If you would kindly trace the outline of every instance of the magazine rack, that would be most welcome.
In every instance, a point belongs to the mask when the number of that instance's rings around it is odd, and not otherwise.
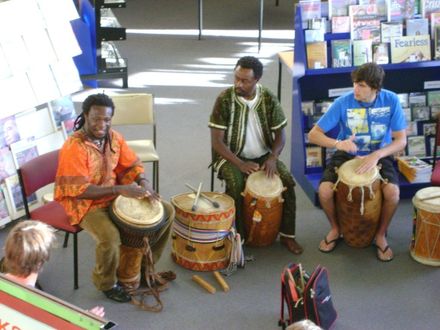
[[[350,74],[354,67],[331,68],[319,69],[307,69],[307,61],[304,34],[301,17],[301,8],[296,4],[295,17],[295,29],[293,79],[292,104],[292,125],[291,132],[292,142],[291,171],[296,180],[315,205],[319,204],[317,193],[318,186],[322,175],[323,167],[306,167],[306,150],[305,135],[308,131],[307,116],[302,113],[301,102],[328,99],[333,91],[343,88],[352,88],[352,83]],[[386,73],[384,88],[391,90],[396,93],[423,92],[432,88],[440,88],[440,61],[426,61],[422,62],[391,64],[382,65]],[[417,190],[430,185],[429,183],[410,184],[407,180],[400,175],[401,198],[411,198]],[[331,62],[331,50],[329,46],[330,40],[343,39],[350,39],[349,33],[325,33],[325,39],[327,43],[327,58]],[[328,9],[326,3],[322,3],[322,15],[327,16]],[[327,133],[331,136],[336,136],[337,130]]]

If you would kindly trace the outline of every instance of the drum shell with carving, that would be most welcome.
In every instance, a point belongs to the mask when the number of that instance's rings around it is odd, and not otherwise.
[[[235,218],[235,204],[233,199],[229,195],[213,192],[204,192],[203,194],[212,200],[217,202],[220,206],[216,208],[200,198],[197,204],[197,209],[193,212],[192,207],[195,197],[194,193],[188,193],[177,195],[170,199],[176,211],[176,219],[173,227],[172,238],[172,257],[175,262],[181,266],[196,271],[211,271],[223,269],[228,266],[230,259],[232,242],[228,237]]]
[[[154,257],[159,258],[165,245],[163,240],[167,240],[167,237],[163,237],[164,235],[168,236],[169,228],[173,222],[175,213],[172,205],[164,200],[160,201],[163,209],[163,213],[161,217],[156,217],[158,219],[153,223],[147,223],[143,226],[139,223],[133,224],[116,210],[116,199],[110,209],[110,214],[113,221],[118,228],[120,232],[121,241],[119,266],[117,270],[117,276],[120,283],[125,289],[129,290],[138,288],[140,284],[141,276],[142,261],[147,261],[144,257],[144,248],[152,249]],[[149,246],[147,248],[145,245],[144,237],[148,237]]]
[[[246,245],[260,247],[271,245],[277,239],[281,224],[283,209],[283,205],[282,192],[285,190],[278,175],[276,175],[272,178],[268,178],[264,171],[253,172],[247,179],[245,190],[243,193],[243,215],[246,234]]]
[[[428,187],[418,191],[413,198],[414,212],[413,237],[410,247],[410,253],[414,260],[426,265],[435,266],[440,266],[440,187]],[[439,196],[439,198],[433,198],[431,197]],[[431,198],[431,199],[423,200],[426,198]]]
[[[220,207],[216,208],[208,204],[203,198],[199,198],[198,207],[195,211],[192,211],[192,207],[194,199],[194,193],[186,193],[177,195],[171,198],[171,202],[175,208],[176,218],[182,223],[188,226],[200,229],[213,230],[229,230],[234,222],[235,216],[235,204],[233,199],[229,196],[225,194],[213,192],[202,192],[210,199],[219,203]]]
[[[336,187],[335,197],[337,218],[344,241],[350,246],[360,248],[369,246],[373,241],[379,225],[383,198],[381,186],[381,182],[378,168],[375,168],[363,175],[358,175],[354,171],[360,163],[361,159],[353,159],[344,163],[337,171],[339,180]],[[349,200],[350,192],[352,201]]]

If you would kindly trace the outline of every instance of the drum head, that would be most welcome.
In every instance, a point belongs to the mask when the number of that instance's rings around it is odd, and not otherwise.
[[[158,201],[151,201],[147,198],[140,199],[124,197],[120,195],[115,199],[112,207],[115,214],[118,216],[119,220],[133,226],[144,228],[154,227],[164,218],[164,209],[162,203]]]
[[[275,175],[271,178],[267,177],[264,171],[258,171],[253,173],[247,178],[246,185],[246,189],[255,194],[256,195],[268,198],[274,198],[278,196],[282,193],[283,189],[282,182],[278,175]]]
[[[379,175],[379,171],[377,167],[374,168],[365,173],[361,174],[355,173],[355,170],[361,165],[362,160],[358,158],[354,158],[342,164],[338,171],[338,176],[341,181],[348,185],[358,186],[364,186],[373,183]]]
[[[413,199],[413,203],[416,208],[428,211],[432,213],[440,213],[440,187],[429,187],[418,190]],[[435,197],[438,196],[438,198]]]
[[[224,211],[234,207],[234,200],[230,197],[224,194],[212,192],[202,192],[210,199],[218,203],[219,207],[217,208],[203,198],[199,198],[197,203],[197,207],[196,211],[192,211],[192,207],[194,203],[196,195],[195,193],[186,193],[174,196],[171,199],[172,204],[177,208],[189,213],[202,214],[216,214]]]

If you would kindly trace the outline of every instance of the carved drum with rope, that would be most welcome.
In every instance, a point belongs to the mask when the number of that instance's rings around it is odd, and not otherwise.
[[[357,157],[344,163],[337,169],[338,179],[334,187],[336,191],[336,213],[341,232],[346,243],[353,247],[365,247],[371,244],[375,236],[379,223],[382,206],[382,199],[381,178],[378,166],[362,174],[358,174],[354,171],[361,165],[362,160]]]
[[[245,191],[241,194],[244,196],[243,205],[243,213],[245,228],[247,236],[246,244],[252,246],[267,246],[273,243],[278,235],[281,223],[283,208],[283,204],[282,193],[285,189],[279,176],[275,174],[272,178],[267,177],[264,171],[258,171],[253,173],[247,177]]]
[[[194,193],[185,193],[172,197],[171,202],[175,208],[176,212],[176,217],[173,225],[172,240],[172,257],[176,263],[186,268],[197,271],[212,271],[226,268],[229,264],[231,255],[233,241],[231,238],[233,224],[235,216],[235,211],[234,200],[230,197],[224,194],[211,192],[204,192],[203,195],[209,199],[198,199],[197,208],[193,210],[194,201],[196,197]],[[212,206],[212,202],[216,202],[217,207]]]
[[[117,272],[119,282],[127,289],[136,289],[140,284],[142,260],[147,253],[151,253],[151,249],[167,229],[172,221],[171,212],[173,213],[172,206],[164,207],[165,201],[160,202],[156,201],[152,202],[148,198],[140,199],[130,198],[122,196],[118,196],[114,201],[110,210],[110,214],[113,221],[120,231],[121,243],[120,254],[120,263]]]
[[[440,187],[430,187],[419,190],[412,199],[414,207],[413,237],[410,248],[410,253],[413,259],[423,264],[434,266],[440,266]]]

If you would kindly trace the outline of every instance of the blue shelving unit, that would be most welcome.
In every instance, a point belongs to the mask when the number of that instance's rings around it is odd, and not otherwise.
[[[301,109],[301,102],[325,99],[329,98],[329,89],[346,88],[352,86],[350,74],[354,67],[338,68],[330,68],[308,70],[307,65],[306,50],[301,18],[301,8],[296,5],[295,16],[295,30],[292,105],[292,128],[291,132],[292,142],[291,171],[297,181],[315,205],[319,205],[317,190],[322,173],[322,169],[306,168],[306,160],[304,135],[307,129],[305,117]],[[424,86],[426,81],[440,81],[440,61],[426,61],[422,62],[393,64],[383,65],[386,75],[384,83],[384,87],[397,93],[420,92],[426,91]],[[410,184],[401,176],[400,184],[401,190],[401,198],[411,198],[417,190],[430,185],[429,183]],[[327,33],[324,40],[349,39],[349,33],[341,33],[335,34]],[[326,12],[326,8],[322,8],[323,16]],[[329,43],[327,44],[329,54],[330,50]]]

